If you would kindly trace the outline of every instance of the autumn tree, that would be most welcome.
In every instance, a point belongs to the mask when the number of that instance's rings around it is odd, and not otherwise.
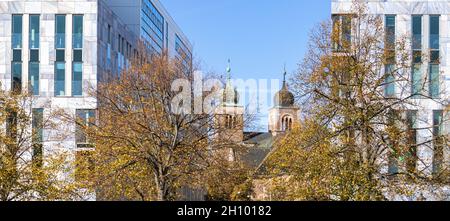
[[[78,171],[85,179],[85,187],[97,192],[98,200],[141,200],[150,201],[154,200],[163,201],[180,199],[180,187],[204,188],[204,178],[213,164],[213,156],[218,150],[231,147],[225,139],[218,142],[211,138],[221,130],[214,122],[214,109],[205,108],[216,99],[216,92],[220,89],[220,85],[214,86],[208,91],[203,94],[194,94],[194,69],[192,64],[181,57],[172,57],[164,53],[160,55],[149,53],[145,47],[139,47],[139,56],[133,59],[132,65],[117,78],[112,78],[99,83],[97,90],[92,90],[92,95],[98,99],[98,120],[87,125],[81,121],[77,121],[92,145],[93,151],[85,157],[91,162],[79,167]]]
[[[81,195],[78,195],[75,185],[71,182],[70,171],[70,164],[67,160],[68,152],[61,151],[61,144],[64,139],[65,134],[59,133],[52,141],[53,145],[45,148],[42,143],[50,141],[43,131],[50,131],[56,128],[57,118],[57,110],[45,112],[41,109],[32,109],[35,104],[35,100],[30,94],[23,92],[19,94],[17,90],[9,91],[0,90],[0,201],[19,201],[42,200],[60,200],[81,199]],[[45,103],[44,106],[49,106],[49,103]]]
[[[324,22],[311,32],[309,49],[296,75],[291,80],[302,105],[304,122],[300,129],[293,132],[278,148],[278,153],[273,154],[274,162],[282,163],[284,159],[293,164],[286,166],[275,163],[273,167],[284,174],[293,175],[291,181],[297,184],[297,192],[286,191],[290,199],[337,200],[372,200],[385,199],[386,188],[398,193],[406,193],[410,188],[406,184],[411,182],[426,186],[434,180],[443,180],[448,183],[448,177],[443,179],[448,170],[443,160],[443,150],[448,151],[448,137],[442,129],[445,121],[443,116],[431,125],[418,128],[425,120],[413,110],[421,110],[421,100],[426,99],[438,105],[446,105],[443,96],[436,96],[430,85],[434,80],[424,76],[418,80],[409,78],[419,62],[440,62],[428,53],[412,53],[410,49],[412,43],[408,34],[394,33],[382,16],[369,14],[364,2],[355,1],[348,14],[333,16],[332,21]],[[418,156],[419,151],[434,151],[433,163]],[[420,131],[426,131],[433,135],[432,138],[419,142],[417,138]],[[433,175],[429,173],[434,170]]]

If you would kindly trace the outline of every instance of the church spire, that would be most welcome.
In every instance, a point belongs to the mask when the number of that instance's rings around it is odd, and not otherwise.
[[[239,95],[236,88],[233,87],[231,80],[231,61],[232,60],[228,59],[228,65],[226,70],[227,72],[227,79],[223,93],[223,103],[229,105],[237,105],[239,101]]]
[[[287,87],[286,80],[287,71],[286,70],[286,64],[284,64],[283,80],[283,88],[286,88]]]

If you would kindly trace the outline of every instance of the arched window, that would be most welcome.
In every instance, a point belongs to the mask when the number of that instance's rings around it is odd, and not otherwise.
[[[237,123],[236,120],[237,122],[236,116],[228,115],[226,115],[225,120],[225,125],[226,129],[233,129],[235,128]]]
[[[291,116],[287,115],[282,117],[282,125],[281,130],[284,131],[288,131],[292,130],[293,124],[293,120]]]

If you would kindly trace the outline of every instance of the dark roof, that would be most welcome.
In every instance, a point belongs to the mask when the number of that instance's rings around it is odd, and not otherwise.
[[[267,133],[253,132],[245,132],[244,135],[244,144],[249,146],[248,152],[242,156],[242,160],[249,166],[256,169],[262,164],[264,160],[271,151],[274,145],[275,138],[271,133],[265,132]]]

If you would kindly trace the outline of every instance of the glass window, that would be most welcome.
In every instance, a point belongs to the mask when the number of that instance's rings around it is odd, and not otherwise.
[[[339,51],[350,47],[351,41],[351,36],[352,32],[351,23],[352,19],[350,15],[333,15],[332,20],[333,18],[333,31],[337,32],[337,33],[336,37],[339,39],[334,39],[334,50]]]
[[[12,48],[14,49],[18,49],[22,48],[22,21],[23,16],[21,15],[12,15]]]
[[[392,15],[388,15],[385,19],[386,19],[386,48],[390,50],[395,50],[395,38],[396,33],[395,31],[396,25],[395,21],[396,17]]]
[[[430,48],[433,49],[439,50],[439,32],[440,28],[439,27],[440,21],[439,23],[440,17],[438,16],[430,16]]]
[[[55,92],[55,96],[65,96],[65,63],[63,62],[56,62],[55,65],[55,86],[54,84]]]
[[[13,51],[13,61],[16,62],[21,62],[22,60],[22,50],[16,50],[18,49],[14,50]]]
[[[444,157],[444,153],[445,139],[443,135],[443,111],[441,110],[437,110],[433,111],[433,148],[434,152],[433,165],[433,173],[438,174],[441,170],[441,168],[443,163]]]
[[[39,47],[39,42],[40,24],[40,16],[38,15],[30,15],[29,20],[30,24],[29,25],[29,39],[30,49],[38,49]]]
[[[76,62],[73,63],[72,89],[72,96],[82,96],[82,63]]]
[[[43,148],[42,141],[43,143],[43,121],[44,123],[43,116],[43,111],[45,111],[41,108],[37,108],[39,109],[33,109],[32,112],[32,133],[33,153],[33,157],[32,157],[34,165],[39,167],[42,166]]]
[[[39,96],[39,63],[35,62],[30,62],[29,65],[29,77],[30,93],[37,96],[38,94]]]
[[[422,93],[424,84],[423,86],[423,83],[421,70],[421,66],[420,64],[416,64],[413,66],[412,73],[412,94],[415,98],[419,98]]]
[[[74,15],[73,18],[73,48],[78,49],[83,47],[83,15]]]
[[[413,32],[412,41],[412,47],[414,51],[421,51],[422,49],[422,16],[420,15],[416,15],[412,17],[412,34]]]
[[[22,62],[13,62],[12,65],[12,91],[16,93],[21,93],[22,87]]]
[[[110,44],[112,43],[112,34],[111,25],[108,24],[107,37],[107,43]]]
[[[82,50],[75,49],[77,50],[73,50],[73,61],[76,62],[82,62]]]
[[[66,38],[65,39],[66,27],[66,16],[64,15],[56,15],[55,18],[55,28],[56,26],[55,35],[55,47],[58,48],[65,48],[65,44]]]
[[[90,147],[90,142],[88,137],[85,132],[86,129],[95,124],[95,110],[76,110],[77,125],[76,126],[76,141],[77,147],[81,148]]]
[[[411,110],[407,111],[407,116],[408,136],[408,140],[409,148],[406,154],[406,167],[408,171],[409,172],[413,173],[416,169],[417,157],[417,131],[418,125],[417,119],[418,111],[414,110]]]
[[[433,98],[439,98],[440,94],[440,74],[439,65],[437,64],[431,64],[430,67],[429,74],[430,72],[429,83],[429,96]]]
[[[386,75],[385,82],[385,96],[387,97],[391,97],[395,95],[395,77],[393,71],[394,73],[394,65],[390,64],[389,64],[385,66],[385,77]]]
[[[56,61],[59,62],[64,62],[65,60],[65,50],[63,49],[57,49],[56,52]]]
[[[31,49],[30,52],[30,62],[39,62],[39,50],[35,49]]]

